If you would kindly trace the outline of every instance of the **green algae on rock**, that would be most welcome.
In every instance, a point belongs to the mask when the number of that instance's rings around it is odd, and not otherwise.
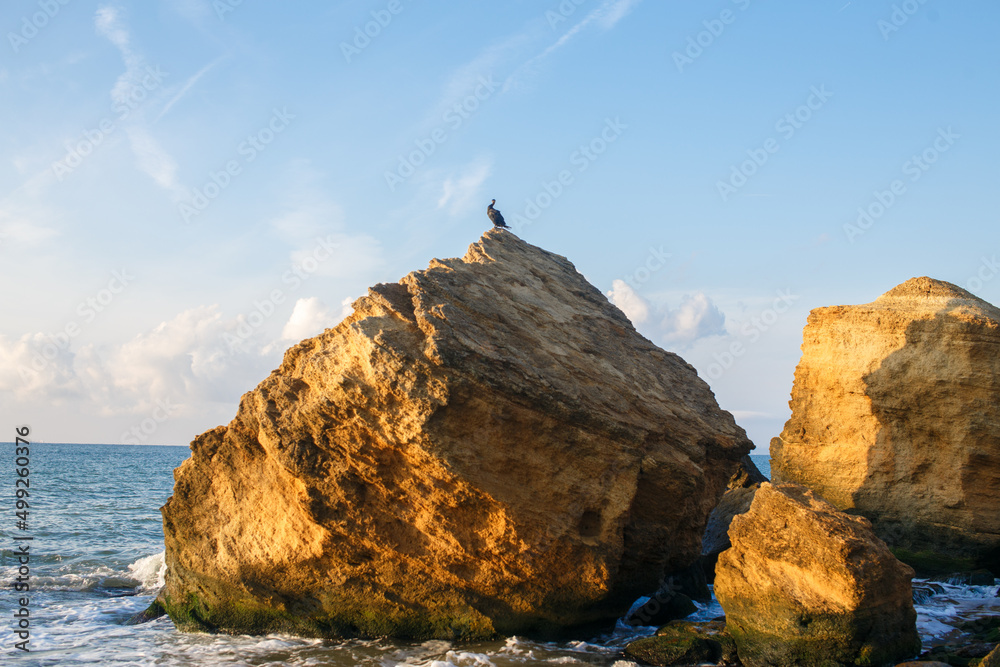
[[[736,645],[734,641],[725,631],[725,623],[717,621],[699,623],[695,622],[673,621],[658,630],[655,636],[642,638],[631,642],[626,646],[625,653],[626,658],[648,665],[658,666],[679,665],[691,665],[708,662],[718,665],[738,664]]]

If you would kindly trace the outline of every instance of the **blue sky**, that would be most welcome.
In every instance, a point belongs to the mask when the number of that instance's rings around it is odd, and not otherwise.
[[[986,1],[814,2],[591,0],[438,3],[391,0],[334,2],[8,0],[0,11],[0,266],[6,286],[0,333],[0,404],[5,424],[30,424],[38,440],[179,445],[233,417],[238,399],[277,366],[286,347],[339,321],[370,284],[396,280],[435,257],[460,256],[489,224],[483,211],[491,198],[525,240],[565,256],[629,315],[643,334],[692,363],[764,453],[784,422],[805,319],[812,307],[867,302],[912,276],[927,275],[964,286],[992,303],[1000,303],[1000,235],[991,198],[996,178],[1000,6]]]

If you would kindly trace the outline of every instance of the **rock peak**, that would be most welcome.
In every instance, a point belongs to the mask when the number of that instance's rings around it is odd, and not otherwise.
[[[561,278],[578,277],[580,282],[587,283],[567,258],[531,244],[509,231],[497,227],[486,231],[478,241],[470,245],[466,253],[461,260],[466,263],[488,264],[494,262],[503,262],[528,266],[537,266],[552,274],[563,274]],[[446,263],[450,260],[435,260],[430,261],[432,266],[436,263]]]
[[[980,299],[971,293],[951,283],[924,276],[912,278],[886,292],[875,301],[879,302],[888,299],[911,298],[936,299],[957,299],[986,302]]]

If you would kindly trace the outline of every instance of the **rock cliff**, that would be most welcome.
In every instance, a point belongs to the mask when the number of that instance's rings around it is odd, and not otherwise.
[[[748,667],[780,667],[796,665],[889,665],[917,655],[921,648],[911,594],[912,569],[894,558],[884,543],[875,536],[867,519],[845,514],[800,485],[762,483],[756,493],[749,511],[733,518],[729,533],[733,547],[720,554],[716,569],[715,592],[726,614],[726,630],[735,640],[740,661]]]
[[[663,575],[690,566],[697,558],[707,517],[751,444],[691,366],[640,336],[625,317],[564,258],[534,247],[506,231],[490,230],[460,259],[432,260],[429,268],[372,288],[341,324],[288,350],[280,367],[242,399],[235,420],[195,438],[191,457],[176,470],[174,494],[162,508],[168,569],[163,601],[181,629],[249,633],[280,631],[321,637],[372,636],[471,638],[514,633],[540,635],[589,624],[613,622],[639,594],[655,590]]]
[[[771,441],[773,479],[805,484],[839,507],[871,518],[879,535],[902,558],[922,570],[970,569],[977,564],[1000,572],[1000,348],[1000,310],[955,285],[925,277],[911,279],[866,305],[819,308],[811,312],[803,334],[802,357],[796,370],[791,399],[792,414],[780,436]]]

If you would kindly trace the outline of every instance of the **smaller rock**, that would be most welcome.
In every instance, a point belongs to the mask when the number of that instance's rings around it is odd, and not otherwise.
[[[731,488],[725,493],[709,516],[702,542],[702,567],[706,577],[710,582],[714,581],[715,567],[720,553],[730,548],[731,544],[728,533],[729,527],[734,517],[749,510],[759,484],[755,484],[751,486]]]
[[[991,586],[995,584],[995,577],[991,571],[984,569],[960,572],[953,572],[944,576],[935,577],[935,580],[957,585],[986,586]]]
[[[972,635],[971,639],[981,643],[985,643],[991,646],[1000,641],[1000,615],[990,615],[974,619],[966,622],[960,625],[959,629]]]
[[[907,661],[909,662],[900,663],[895,667],[951,667],[948,663],[935,661]]]
[[[154,601],[143,611],[135,614],[127,619],[123,624],[129,626],[142,624],[154,620],[163,616],[167,613],[162,601],[162,593],[154,599]]]
[[[710,514],[702,540],[702,555],[699,563],[709,584],[714,581],[716,563],[720,554],[731,546],[728,534],[728,529],[733,517],[749,510],[754,494],[761,483],[768,481],[753,462],[749,455],[745,455],[740,461],[739,466],[728,482],[728,489]]]
[[[978,667],[1000,667],[1000,643],[980,662]]]
[[[733,546],[720,555],[714,591],[727,616],[727,630],[737,643],[741,662],[748,667],[834,664],[881,665],[917,656],[921,647],[912,600],[912,569],[894,558],[883,541],[876,537],[868,520],[841,512],[806,488],[795,484],[761,484],[749,511],[734,518],[729,533]]]
[[[708,583],[705,572],[699,561],[684,570],[675,572],[664,578],[661,588],[682,593],[694,600],[705,603],[712,602],[712,594],[708,587]]]
[[[656,636],[639,639],[628,644],[625,649],[625,658],[653,666],[679,665],[689,665],[707,662],[723,665],[738,664],[735,641],[725,633],[725,624],[717,621],[698,623],[674,621],[657,631]]]
[[[665,624],[671,621],[682,619],[697,611],[697,607],[689,597],[683,593],[661,590],[640,607],[627,617],[626,622],[634,626],[657,626]]]
[[[930,651],[925,653],[920,657],[930,660],[945,663],[954,667],[969,667],[977,665],[981,665],[981,661],[993,650],[995,645],[991,643],[971,642],[966,641],[960,644],[950,644],[933,647]]]
[[[969,585],[978,586],[992,586],[995,582],[995,577],[991,571],[984,569],[979,569],[970,573],[969,578]]]
[[[753,462],[749,454],[743,456],[736,471],[730,479],[727,487],[731,489],[755,487],[761,483],[769,481],[767,477],[763,475]]]
[[[922,604],[935,595],[942,593],[945,589],[939,584],[931,582],[923,582],[925,583],[914,584],[912,596],[915,604]]]

